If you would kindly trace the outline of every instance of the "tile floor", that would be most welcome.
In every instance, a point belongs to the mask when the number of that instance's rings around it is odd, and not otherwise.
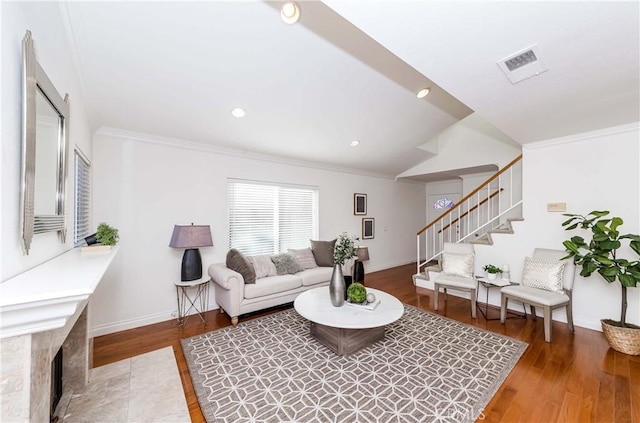
[[[191,422],[173,350],[170,346],[162,349],[93,369],[91,371],[89,384],[80,392],[73,393],[65,413],[58,411],[58,415],[63,415],[62,422],[66,423],[87,422]]]

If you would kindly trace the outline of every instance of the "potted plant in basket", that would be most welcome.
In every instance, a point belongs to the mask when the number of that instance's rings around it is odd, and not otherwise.
[[[580,275],[584,277],[589,277],[595,272],[601,275],[603,279],[609,283],[619,281],[621,286],[621,312],[620,321],[605,319],[601,320],[603,331],[611,347],[616,350],[630,355],[640,355],[640,327],[626,322],[627,302],[627,288],[636,287],[640,280],[640,236],[636,234],[629,234],[621,235],[618,229],[624,222],[620,217],[607,217],[610,211],[593,211],[585,216],[574,214],[565,214],[569,219],[562,223],[566,230],[583,229],[590,230],[592,234],[591,240],[587,241],[579,236],[574,236],[569,240],[562,242],[569,255],[564,259],[573,258],[574,263],[582,268]],[[617,257],[617,252],[622,246],[622,242],[628,240],[629,246],[639,257],[635,261]]]
[[[349,236],[346,232],[344,232],[338,236],[333,253],[334,267],[329,287],[332,304],[334,306],[339,307],[344,304],[346,292],[346,288],[342,266],[350,259],[357,256],[357,248],[355,244],[358,238],[353,236]]]
[[[486,273],[487,279],[492,280],[498,278],[498,274],[499,275],[503,272],[501,268],[491,264],[488,264],[483,267],[483,269]]]

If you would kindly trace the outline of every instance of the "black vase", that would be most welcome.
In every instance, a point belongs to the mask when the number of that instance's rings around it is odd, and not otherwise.
[[[89,245],[93,245],[98,243],[97,238],[95,232],[94,234],[88,236],[84,238],[84,239],[88,246]]]
[[[347,293],[349,286],[353,283],[353,279],[352,276],[344,276],[345,284],[345,300],[347,300]]]

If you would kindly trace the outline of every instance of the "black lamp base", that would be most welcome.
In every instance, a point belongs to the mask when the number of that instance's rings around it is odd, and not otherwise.
[[[359,260],[355,260],[353,267],[353,282],[358,282],[364,284],[365,275],[363,262]]]
[[[191,281],[196,280],[202,278],[202,262],[201,255],[198,248],[194,249],[186,249],[184,253],[182,261],[181,276],[181,281]]]

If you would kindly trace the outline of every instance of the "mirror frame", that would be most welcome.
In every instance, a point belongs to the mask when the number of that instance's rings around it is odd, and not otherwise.
[[[28,255],[32,239],[35,234],[57,231],[61,242],[66,243],[65,195],[67,166],[67,159],[69,120],[69,95],[62,98],[40,65],[37,61],[31,33],[28,29],[22,43],[23,49],[23,103],[22,154],[21,218],[21,230],[24,253]],[[51,159],[56,161],[57,174],[56,211],[54,215],[36,215],[34,210],[35,202],[36,124],[37,115],[36,104],[36,96],[39,91],[46,98],[59,116],[57,157]]]

